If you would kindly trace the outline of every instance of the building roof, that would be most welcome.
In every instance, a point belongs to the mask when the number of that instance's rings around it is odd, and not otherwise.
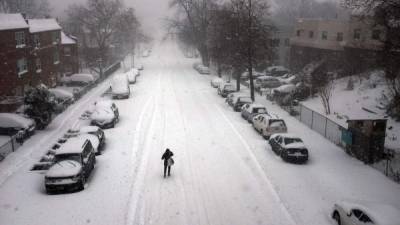
[[[30,33],[35,33],[47,31],[61,30],[61,28],[59,24],[57,23],[56,19],[51,18],[49,19],[29,19],[28,21],[29,25],[29,29]]]
[[[25,20],[21,14],[8,14],[0,13],[0,30],[12,30],[17,29],[28,28],[28,25]]]
[[[72,38],[67,35],[62,31],[61,32],[61,44],[76,44],[76,41]]]

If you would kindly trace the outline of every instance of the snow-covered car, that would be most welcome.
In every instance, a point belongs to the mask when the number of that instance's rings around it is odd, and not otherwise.
[[[251,104],[244,104],[241,109],[241,116],[250,123],[252,123],[252,118],[256,115],[261,114],[268,113],[266,107],[263,105],[257,103],[253,103]]]
[[[290,84],[286,84],[284,85],[283,85],[279,87],[272,89],[272,95],[276,95],[287,94],[294,92],[296,89],[296,85]]]
[[[257,78],[266,74],[259,72],[258,72],[254,70],[253,69],[252,75],[253,79]],[[242,80],[246,80],[250,78],[249,76],[250,76],[249,72],[247,71],[246,71],[241,74],[241,78]]]
[[[253,102],[251,98],[252,97],[246,96],[239,96],[234,98],[233,98],[232,102],[232,106],[234,110],[234,111],[239,112],[240,112],[243,105],[247,104],[251,104]]]
[[[119,119],[119,111],[117,107],[113,101],[109,100],[100,100],[96,102],[94,106],[94,109],[101,107],[109,109],[111,109],[118,121]]]
[[[116,124],[118,121],[115,115],[111,109],[110,108],[96,107],[96,108],[91,115],[91,125],[99,126],[100,128],[105,129],[110,128],[114,128]]]
[[[23,131],[24,135],[24,138],[31,136],[34,132],[36,128],[36,125],[34,120],[26,118],[18,114],[12,113],[0,113],[0,135],[5,135],[12,136],[19,132],[19,131]]]
[[[263,88],[275,88],[281,86],[281,82],[277,78],[270,76],[261,76],[257,78],[254,83],[254,88],[258,90],[258,89]]]
[[[52,93],[57,101],[58,102],[63,104],[66,105],[72,104],[75,100],[73,93],[70,92],[62,89],[56,88],[52,88],[48,89],[50,93]]]
[[[369,224],[382,225],[400,225],[400,210],[392,205],[386,204],[367,202],[341,202],[335,204],[332,214],[332,218],[336,221],[338,225],[365,225]]]
[[[69,129],[64,136],[64,138],[70,138],[77,137],[84,134],[89,134],[93,135],[97,137],[99,143],[97,149],[95,146],[96,154],[101,154],[101,152],[104,148],[106,138],[103,130],[97,126],[83,126],[81,127],[74,127]]]
[[[218,94],[225,98],[226,96],[227,98],[227,95],[236,91],[236,89],[235,85],[234,85],[230,83],[223,83],[225,84],[221,84],[218,88]]]
[[[96,81],[95,77],[91,74],[74,74],[69,77],[68,76],[68,80],[67,85],[72,86],[84,86],[89,85],[95,82]]]
[[[111,82],[111,87],[112,97],[116,99],[125,98],[129,98],[130,94],[129,80],[126,74],[118,74],[114,76]]]
[[[139,70],[135,69],[137,68],[133,68],[131,69],[127,72],[125,73],[128,78],[129,83],[132,84],[136,83],[136,79],[139,74]]]
[[[287,128],[286,124],[284,120],[279,118],[274,118],[268,114],[259,114],[255,116],[254,116],[252,122],[253,120],[253,125],[254,129],[260,133],[264,138],[269,139],[269,138],[272,134],[279,133],[287,133]]]
[[[218,77],[213,78],[210,82],[210,85],[215,88],[218,88],[219,85],[224,82],[222,78]]]
[[[271,66],[269,67],[265,70],[265,74],[269,76],[276,76],[274,77],[282,76],[290,72],[290,70],[282,66]]]
[[[295,135],[287,133],[281,133],[277,134],[274,134],[270,136],[269,143],[273,151],[277,154],[285,161],[292,162],[303,163],[307,162],[309,155],[308,149],[306,147],[301,139]]]
[[[201,74],[210,74],[210,70],[209,67],[203,65],[199,65],[197,68],[197,71]]]
[[[96,161],[94,149],[90,140],[83,137],[76,137],[69,140],[56,151],[53,164],[45,174],[45,186],[47,194],[56,191],[79,190],[83,190],[87,179],[90,175],[94,167]]]

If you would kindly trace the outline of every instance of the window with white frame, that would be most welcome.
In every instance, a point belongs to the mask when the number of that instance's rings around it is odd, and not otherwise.
[[[40,58],[36,58],[35,63],[36,68],[36,72],[39,73],[41,72],[41,62]]]
[[[54,53],[54,62],[53,60],[54,64],[58,64],[59,62],[59,54],[58,50],[55,50]]]
[[[25,73],[28,72],[27,60],[26,58],[22,58],[17,60],[17,70],[18,76],[20,76]]]
[[[15,32],[16,46],[17,47],[24,47],[26,45],[25,32],[23,31],[17,31],[19,32]]]

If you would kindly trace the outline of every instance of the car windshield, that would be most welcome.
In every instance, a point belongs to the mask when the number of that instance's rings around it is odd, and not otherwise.
[[[60,155],[56,155],[55,160],[55,162],[59,162],[65,160],[75,160],[73,161],[81,162],[81,158],[80,154],[58,154]]]
[[[299,143],[297,142],[302,143],[302,140],[299,138],[286,138],[284,139],[285,145],[287,145],[293,143]]]

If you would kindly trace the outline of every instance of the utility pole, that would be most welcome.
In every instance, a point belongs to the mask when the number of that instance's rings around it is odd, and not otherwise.
[[[252,27],[253,23],[252,22],[252,0],[248,0],[248,24],[248,65],[250,84],[250,92],[252,101],[255,101],[254,92],[253,72],[253,66],[252,62],[253,54],[253,42],[252,37],[253,39]]]

